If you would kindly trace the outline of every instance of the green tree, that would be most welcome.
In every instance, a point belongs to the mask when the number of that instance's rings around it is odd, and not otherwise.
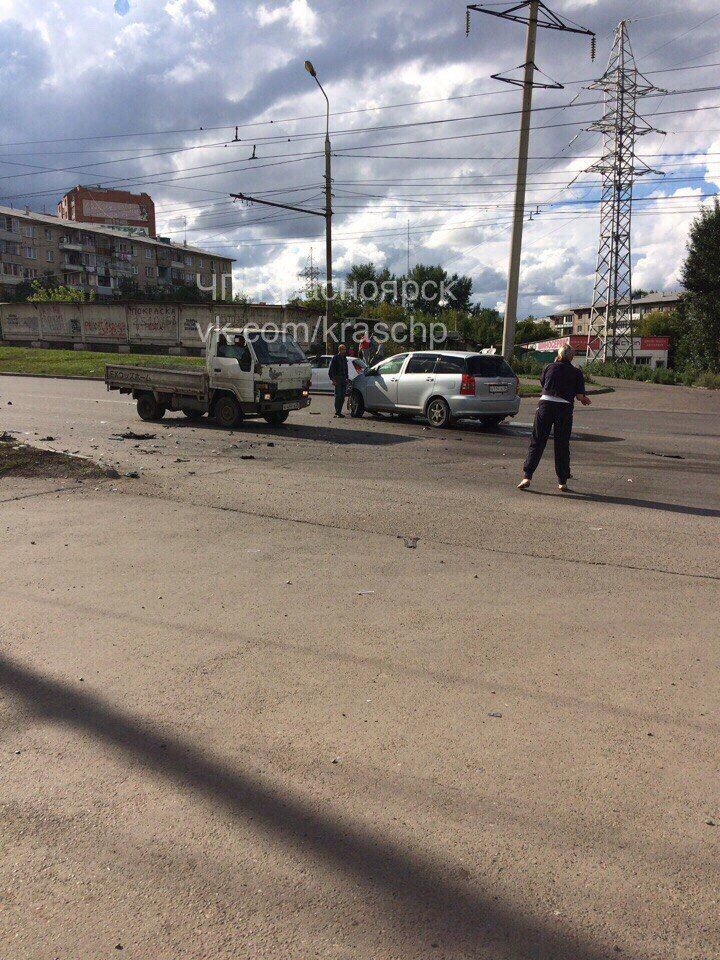
[[[27,298],[27,302],[61,302],[80,303],[93,301],[95,297],[94,291],[90,291],[86,292],[82,290],[61,285],[45,286],[41,281],[35,280],[31,282],[32,292]]]
[[[416,264],[407,276],[400,278],[400,293],[402,297],[402,282],[406,284],[408,307],[435,317],[442,309],[467,310],[471,307],[472,278],[455,274],[450,276],[445,269],[440,266]],[[417,290],[417,297],[413,296]]]
[[[499,347],[502,342],[503,321],[499,312],[492,308],[478,306],[472,309],[474,324],[474,339],[479,348]]]
[[[696,368],[720,372],[720,205],[716,199],[712,207],[703,209],[690,228],[687,257],[682,272],[682,282],[687,291],[683,301],[683,311],[687,318],[688,357],[690,365]]]
[[[688,340],[688,328],[687,319],[681,306],[678,310],[663,311],[658,309],[651,311],[644,315],[637,325],[637,333],[641,336],[669,336],[668,366],[675,369],[684,366],[687,361],[693,345]]]
[[[557,335],[555,328],[547,321],[538,321],[533,317],[529,317],[516,323],[515,343],[519,344],[535,342],[552,339]]]

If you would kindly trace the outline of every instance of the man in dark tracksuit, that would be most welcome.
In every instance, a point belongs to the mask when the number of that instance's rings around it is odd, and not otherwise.
[[[535,417],[531,441],[523,469],[524,478],[517,487],[522,490],[527,489],[544,452],[551,430],[554,434],[555,467],[560,491],[567,491],[567,481],[570,476],[570,440],[572,429],[574,402],[577,397],[583,405],[589,405],[590,401],[586,394],[583,372],[572,364],[574,353],[570,346],[563,346],[559,352],[557,360],[544,368],[540,380],[542,393]]]
[[[347,393],[347,388],[349,380],[347,353],[346,344],[341,343],[336,354],[332,358],[328,371],[329,377],[334,386],[335,400],[335,417],[344,418],[342,410]]]

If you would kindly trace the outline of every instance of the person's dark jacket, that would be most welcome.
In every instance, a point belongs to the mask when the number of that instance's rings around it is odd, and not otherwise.
[[[347,356],[343,356],[338,353],[333,356],[328,369],[329,378],[333,381],[346,381],[349,379],[348,370],[348,363]]]
[[[540,381],[543,394],[560,398],[573,405],[576,395],[585,393],[585,383],[582,371],[567,360],[558,360],[546,366],[541,374]]]

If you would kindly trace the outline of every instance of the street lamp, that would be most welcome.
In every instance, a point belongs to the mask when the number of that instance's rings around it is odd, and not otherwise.
[[[332,303],[333,293],[332,270],[332,190],[331,167],[331,147],[329,133],[329,125],[330,109],[329,100],[325,91],[317,76],[316,71],[311,61],[306,60],[304,64],[306,70],[316,82],[326,101],[325,169],[325,209],[326,231],[326,337],[329,347],[330,343],[330,331],[332,319]]]

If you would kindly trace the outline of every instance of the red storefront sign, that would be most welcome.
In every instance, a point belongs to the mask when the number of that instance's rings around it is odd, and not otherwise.
[[[659,337],[640,337],[640,350],[661,351],[666,351],[669,347],[669,337],[657,336]]]

